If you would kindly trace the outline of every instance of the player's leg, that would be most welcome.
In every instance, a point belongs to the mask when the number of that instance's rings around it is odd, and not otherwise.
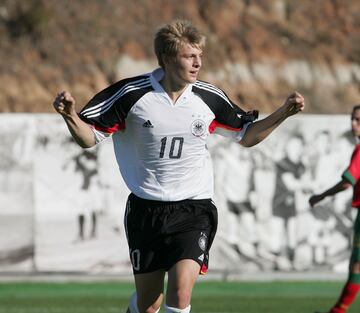
[[[331,308],[330,313],[345,313],[355,299],[360,289],[360,262],[355,262],[351,267],[348,280],[347,281],[338,300],[335,305]]]
[[[180,225],[179,229],[170,236],[171,240],[168,247],[168,251],[173,251],[173,254],[168,256],[172,263],[168,263],[168,282],[166,296],[166,302],[164,306],[166,313],[189,313],[191,308],[190,304],[193,287],[199,274],[206,274],[209,257],[209,252],[217,227],[217,211],[215,206],[211,200],[199,200],[197,201],[186,201],[177,207],[176,214],[180,214],[176,218]],[[189,228],[184,232],[182,225],[186,224]],[[195,229],[201,224],[203,229]]]
[[[155,272],[142,274],[138,274],[134,275],[135,279],[136,291],[131,297],[127,313],[154,313],[159,312],[163,297],[164,281],[165,271],[160,270]]]
[[[347,281],[338,300],[335,305],[331,308],[330,313],[345,313],[355,299],[357,295],[360,290],[360,214],[358,213],[354,226],[354,234],[353,247],[349,270],[349,276]]]
[[[166,313],[189,313],[191,306],[190,304],[191,300],[192,290],[200,271],[200,265],[196,261],[189,259],[185,259],[178,262],[169,270],[168,275],[168,282],[166,298],[166,303],[164,307]]]
[[[162,262],[161,255],[158,251],[162,248],[163,237],[161,231],[160,223],[158,214],[161,218],[161,210],[157,210],[157,203],[139,198],[134,195],[130,195],[127,204],[124,220],[124,224],[127,236],[136,289],[136,293],[131,298],[128,309],[129,313],[154,313],[159,310],[163,297],[165,270],[165,266]]]

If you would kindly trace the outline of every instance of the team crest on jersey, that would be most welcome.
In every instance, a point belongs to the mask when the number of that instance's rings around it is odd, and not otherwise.
[[[207,244],[207,237],[202,231],[200,237],[198,241],[199,246],[202,251],[205,251]]]
[[[196,119],[191,125],[191,131],[193,135],[199,137],[204,135],[206,131],[206,125],[204,121],[199,119]]]

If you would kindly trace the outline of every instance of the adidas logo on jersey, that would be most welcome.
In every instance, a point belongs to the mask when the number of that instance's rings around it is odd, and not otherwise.
[[[143,127],[149,128],[153,128],[154,127],[151,122],[152,121],[148,120],[144,123],[143,122]]]

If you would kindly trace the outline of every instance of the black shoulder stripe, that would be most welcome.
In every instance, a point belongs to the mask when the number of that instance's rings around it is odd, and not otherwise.
[[[122,80],[110,86],[99,93],[92,98],[89,102],[83,109],[81,113],[84,117],[91,118],[96,117],[104,113],[113,106],[113,104],[123,97],[126,94],[135,90],[146,88],[151,86],[149,76],[141,76],[128,79]]]
[[[153,88],[151,84],[152,83],[145,85],[140,88],[134,88],[128,92],[123,95],[122,95],[121,99],[117,99],[115,103],[115,107],[116,107],[123,117],[126,117],[128,113],[136,102],[146,94],[154,89]]]
[[[86,122],[104,129],[111,129],[116,125],[122,125],[128,113],[132,107],[140,98],[153,89],[151,84],[149,75],[141,76],[125,79],[118,82],[108,87],[94,96],[80,112],[80,117]]]
[[[192,86],[192,91],[200,97],[209,107],[215,116],[215,120],[221,124],[228,126],[235,129],[240,129],[246,123],[250,121],[249,117],[245,111],[240,108],[228,98],[226,94],[220,89],[208,83],[202,81],[198,81]]]
[[[204,90],[216,95],[221,98],[232,107],[233,107],[233,105],[232,103],[225,93],[220,89],[209,83],[202,81],[196,81],[196,83],[194,85],[196,88]]]

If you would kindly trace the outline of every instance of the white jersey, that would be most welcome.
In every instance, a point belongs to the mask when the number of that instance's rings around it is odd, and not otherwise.
[[[92,126],[98,143],[111,134],[119,168],[125,182],[133,194],[144,199],[164,201],[175,201],[187,199],[198,199],[213,198],[213,175],[211,159],[206,146],[206,139],[213,131],[240,141],[247,127],[254,119],[256,114],[246,113],[231,102],[224,92],[210,84],[202,81],[197,81],[187,87],[175,103],[170,98],[159,83],[164,74],[163,69],[157,69],[153,73],[122,80],[110,86],[93,97],[80,113],[80,117]]]

